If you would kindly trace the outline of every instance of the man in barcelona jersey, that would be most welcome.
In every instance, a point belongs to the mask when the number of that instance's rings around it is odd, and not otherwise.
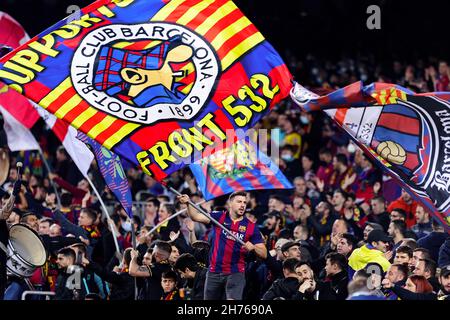
[[[261,234],[256,224],[245,217],[245,213],[247,202],[246,192],[235,192],[230,195],[228,202],[229,211],[214,211],[210,213],[210,216],[215,219],[226,228],[230,230],[237,238],[243,241],[246,245],[243,245],[237,241],[230,235],[217,226],[213,226],[209,239],[211,246],[209,257],[209,268],[206,279],[204,296],[206,300],[218,300],[222,299],[224,292],[228,300],[241,300],[245,284],[245,255],[250,252],[254,251],[257,256],[263,259],[267,258],[267,251]],[[188,206],[188,214],[192,220],[206,224],[210,224],[210,219],[199,212],[191,206]],[[189,203],[189,195],[182,195],[177,198],[182,203]]]

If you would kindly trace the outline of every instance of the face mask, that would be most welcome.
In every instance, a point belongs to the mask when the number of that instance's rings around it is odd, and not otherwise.
[[[131,232],[132,228],[131,222],[130,221],[126,221],[122,223],[122,228],[127,232]]]
[[[282,159],[289,162],[293,160],[293,156],[289,154],[282,154],[281,157]]]
[[[350,143],[347,148],[347,150],[348,152],[353,154],[354,153],[356,152],[356,148],[354,144],[352,143]]]
[[[305,124],[309,124],[309,120],[307,116],[300,116],[300,119],[301,123],[307,125]]]

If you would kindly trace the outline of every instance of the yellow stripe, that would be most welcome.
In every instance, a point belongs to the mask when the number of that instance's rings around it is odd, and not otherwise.
[[[116,48],[120,48],[121,49],[129,45],[134,44],[131,42],[122,41],[124,42],[119,42],[113,45],[112,47]]]
[[[64,93],[68,88],[72,86],[72,83],[70,77],[68,77],[54,89],[41,100],[40,99],[39,105],[40,105],[44,108],[46,108],[53,103],[56,99],[60,97],[60,95]]]
[[[195,71],[195,67],[193,63],[191,62],[189,63],[185,66],[183,68],[182,67],[180,71],[184,71],[185,75],[186,76],[180,77],[176,77],[179,78],[183,78],[189,75],[193,72]]]
[[[197,27],[195,31],[201,35],[203,35],[207,33],[216,23],[218,21],[222,18],[230,13],[237,8],[233,2],[229,1],[223,5],[205,20],[201,25]]]
[[[401,96],[402,100],[405,100],[406,102],[407,98],[406,93],[403,91],[401,91]]]
[[[151,20],[154,21],[164,21],[170,14],[176,10],[178,6],[182,4],[186,0],[172,0],[156,13]]]
[[[116,144],[119,142],[126,136],[134,130],[139,127],[139,125],[134,123],[128,123],[125,125],[114,134],[106,140],[103,144],[106,148],[110,149]]]
[[[101,7],[97,9],[101,14],[105,16],[111,18],[112,16],[113,18],[115,14],[107,7],[105,6],[101,6]]]
[[[95,108],[90,107],[87,109],[82,113],[75,119],[74,120],[71,125],[78,129],[80,127],[88,120],[98,112],[94,109]]]
[[[190,84],[181,90],[182,93],[184,94],[188,94],[193,86],[193,83]]]
[[[222,45],[233,36],[235,35],[251,24],[250,20],[248,20],[245,16],[243,17],[242,17],[238,20],[224,29],[218,34],[217,35],[211,43],[212,46],[217,50],[219,50]]]
[[[221,64],[222,62],[222,70],[226,70],[230,65],[245,53],[252,48],[263,41],[264,41],[264,38],[261,33],[258,32],[247,38],[238,45],[228,52],[226,56],[222,59]]]
[[[56,116],[61,119],[69,112],[79,104],[82,100],[82,98],[77,94],[76,94],[71,98],[58,109],[55,113]]]
[[[92,138],[94,139],[100,134],[111,126],[116,120],[116,118],[108,115],[106,117],[89,130],[88,135]]]
[[[156,46],[162,43],[162,41],[158,40],[159,41],[154,41],[147,45],[144,49],[148,49]]]
[[[214,0],[203,0],[186,11],[186,12],[182,17],[177,20],[177,24],[183,25],[187,25],[190,22],[204,9],[214,2]]]

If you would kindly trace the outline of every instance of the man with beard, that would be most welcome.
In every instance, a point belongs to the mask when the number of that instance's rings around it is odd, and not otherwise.
[[[211,216],[226,228],[231,230],[236,237],[243,241],[245,245],[242,245],[222,229],[217,226],[213,226],[210,236],[211,249],[210,254],[210,266],[206,277],[205,288],[205,300],[221,300],[224,292],[227,299],[238,300],[242,299],[243,292],[245,285],[245,257],[247,253],[254,251],[257,256],[263,259],[267,258],[267,251],[261,234],[256,224],[252,222],[245,217],[245,211],[247,203],[247,197],[246,192],[235,192],[230,195],[228,202],[229,211],[215,211],[211,212]],[[190,205],[188,207],[188,215],[192,220],[206,224],[210,224],[210,219],[199,212]],[[177,198],[182,203],[189,203],[190,200],[188,195],[182,195]]]
[[[442,267],[440,272],[439,281],[441,285],[441,288],[438,293],[438,300],[450,300],[450,264],[446,266]]]
[[[74,291],[69,289],[67,285],[68,280],[71,275],[68,271],[71,266],[74,265],[76,255],[74,250],[70,248],[64,248],[58,251],[57,258],[57,263],[59,271],[58,276],[56,280],[55,295],[55,300],[73,300],[74,296]]]

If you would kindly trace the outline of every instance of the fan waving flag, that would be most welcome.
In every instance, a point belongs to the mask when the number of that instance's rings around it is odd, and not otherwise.
[[[280,101],[290,93],[292,76],[279,55],[256,28],[231,1],[223,0],[210,1],[192,0],[100,0],[83,9],[80,20],[68,18],[59,22],[0,60],[0,79],[50,112],[123,158],[141,166],[144,172],[159,180],[192,162],[193,153],[211,154],[223,147],[223,141],[230,140],[227,130],[236,135],[230,139],[237,140],[243,137],[235,132],[243,132],[252,127]]]
[[[345,130],[369,157],[373,159],[389,174],[395,179],[415,198],[428,207],[434,217],[443,225],[448,233],[450,229],[450,166],[449,162],[450,146],[450,93],[444,92],[437,93],[415,94],[409,90],[393,84],[377,83],[365,87],[359,82],[336,91],[326,96],[320,97],[297,84],[291,92],[291,97],[305,110],[323,110],[341,127]]]
[[[242,139],[231,146],[220,150],[208,157],[190,165],[190,168],[194,175],[205,200],[210,200],[223,195],[237,191],[265,189],[293,189],[292,185],[277,166],[271,160],[267,155],[257,149],[257,145],[250,140]]]
[[[77,139],[90,146],[95,155],[99,169],[105,181],[109,188],[114,194],[123,207],[130,218],[132,217],[132,197],[127,178],[119,157],[109,150],[103,147],[98,143],[93,140],[82,133],[78,131]]]

